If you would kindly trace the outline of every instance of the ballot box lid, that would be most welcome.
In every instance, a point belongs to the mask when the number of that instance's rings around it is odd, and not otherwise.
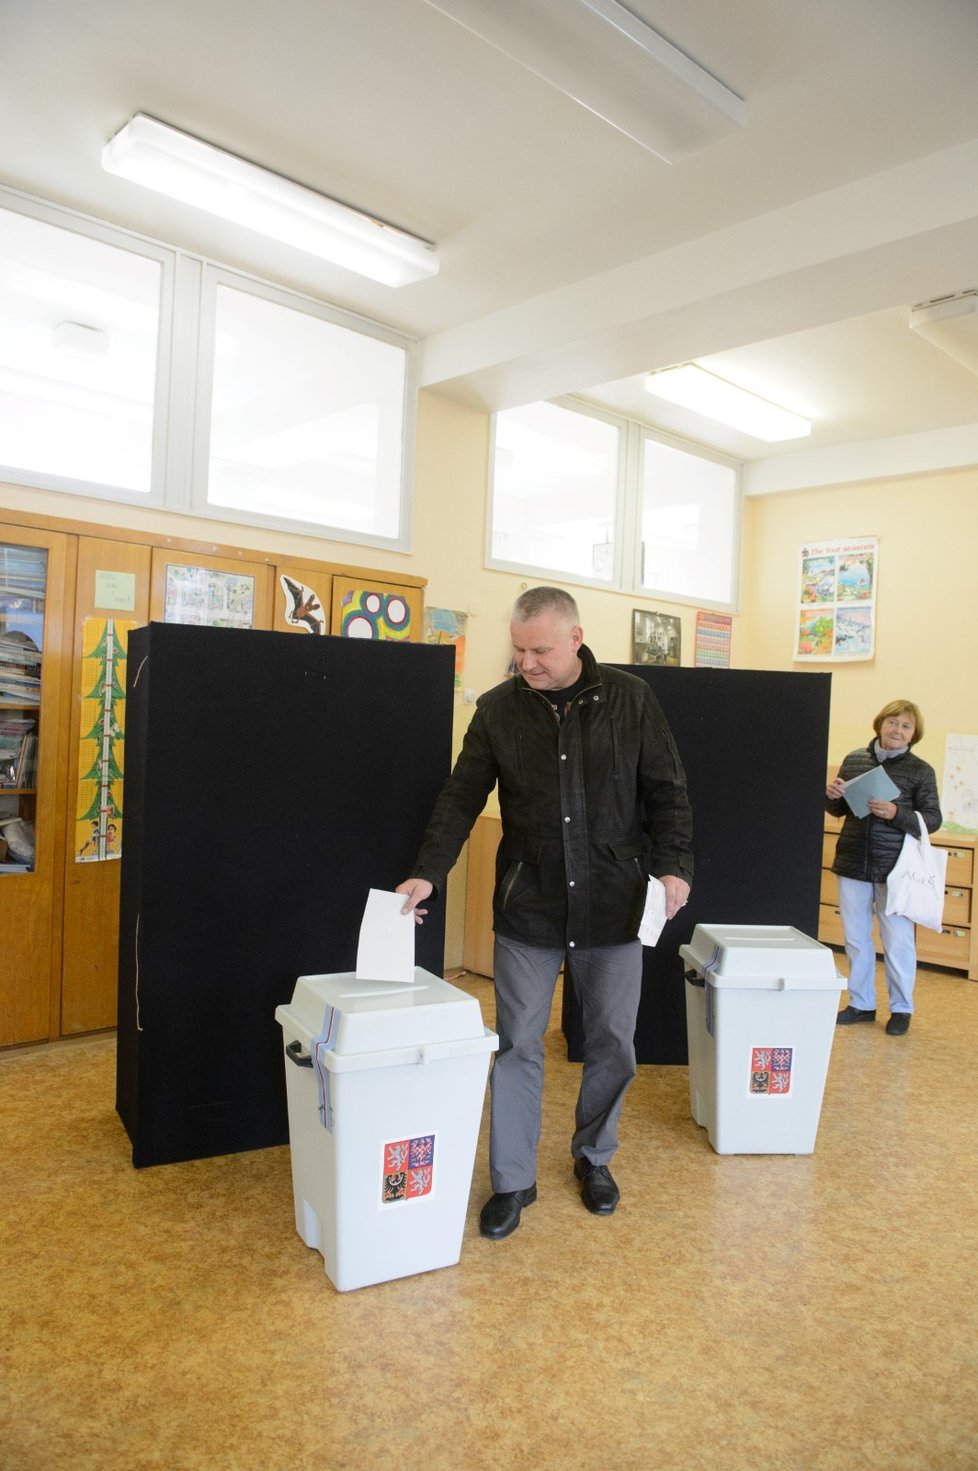
[[[716,987],[774,989],[813,989],[840,990],[844,984],[836,969],[834,954],[830,949],[794,927],[773,925],[697,924],[689,944],[680,946],[680,955],[695,976]]]
[[[354,972],[304,975],[297,979],[290,1005],[276,1008],[276,1020],[306,1046],[331,1028],[331,1048],[337,1055],[373,1052],[485,1036],[478,999],[418,966],[410,983],[359,980]]]

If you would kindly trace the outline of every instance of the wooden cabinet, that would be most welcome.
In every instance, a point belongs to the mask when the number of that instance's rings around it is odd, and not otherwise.
[[[129,628],[155,621],[246,624],[257,629],[286,628],[303,633],[316,631],[307,623],[287,623],[281,573],[320,591],[325,622],[350,587],[381,596],[377,637],[422,639],[424,578],[385,579],[369,569],[303,559],[292,563],[258,552],[12,511],[0,528],[0,839],[6,831],[14,841],[0,846],[0,1048],[114,1027],[117,1009],[120,866],[104,843],[97,860],[79,832],[101,814],[84,789],[92,735],[91,696],[110,684],[91,677],[84,658],[106,623],[113,624],[112,639],[126,640]],[[124,766],[124,699],[113,707],[113,760]],[[124,779],[121,830],[124,847]]]
[[[64,837],[64,811],[58,799],[64,780],[64,713],[66,704],[63,614],[70,552],[68,537],[14,525],[0,525],[0,716],[9,730],[9,778],[0,789],[0,834],[4,839],[0,888],[0,1046],[47,1039],[57,1016],[56,964],[60,956],[61,927],[60,876]]]
[[[493,926],[492,899],[495,883],[495,858],[501,835],[501,819],[497,816],[483,814],[476,820],[468,841],[468,863],[466,885],[466,906],[463,949],[463,965],[466,970],[489,977],[493,977]]]
[[[977,839],[941,831],[931,835],[931,843],[947,850],[948,856],[943,923],[941,933],[921,927],[916,928],[917,957],[920,962],[963,971],[973,980],[978,980],[978,926],[972,921]],[[823,943],[840,945],[844,943],[843,926],[839,912],[837,878],[830,870],[834,857],[837,836],[843,820],[826,814],[823,844],[823,866],[821,878],[819,938]],[[881,953],[878,927],[874,925],[874,937],[877,953]]]

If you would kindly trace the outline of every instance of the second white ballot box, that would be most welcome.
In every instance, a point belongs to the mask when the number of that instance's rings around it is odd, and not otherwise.
[[[690,1101],[694,1121],[705,1128],[717,1153],[808,1154],[814,1149],[843,979],[836,971],[834,952],[791,926],[700,924],[679,952],[685,962]]]
[[[275,1015],[283,1030],[296,1227],[306,1245],[322,1252],[328,1278],[342,1291],[455,1264],[459,1258],[491,1055],[499,1038],[484,1027],[478,1000],[423,969],[417,968],[408,984],[359,980],[353,972],[299,977],[290,1004],[277,1007]]]

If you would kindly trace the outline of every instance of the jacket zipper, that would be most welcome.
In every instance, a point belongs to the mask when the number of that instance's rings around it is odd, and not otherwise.
[[[510,894],[513,888],[523,866],[523,860],[518,860],[511,875],[506,881],[500,894],[500,907],[505,908]]]

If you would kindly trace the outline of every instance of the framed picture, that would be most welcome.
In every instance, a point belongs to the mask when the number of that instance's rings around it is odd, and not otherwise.
[[[681,662],[681,619],[677,616],[667,615],[648,610],[634,609],[633,614],[632,643],[632,660],[633,664],[679,666]]]

